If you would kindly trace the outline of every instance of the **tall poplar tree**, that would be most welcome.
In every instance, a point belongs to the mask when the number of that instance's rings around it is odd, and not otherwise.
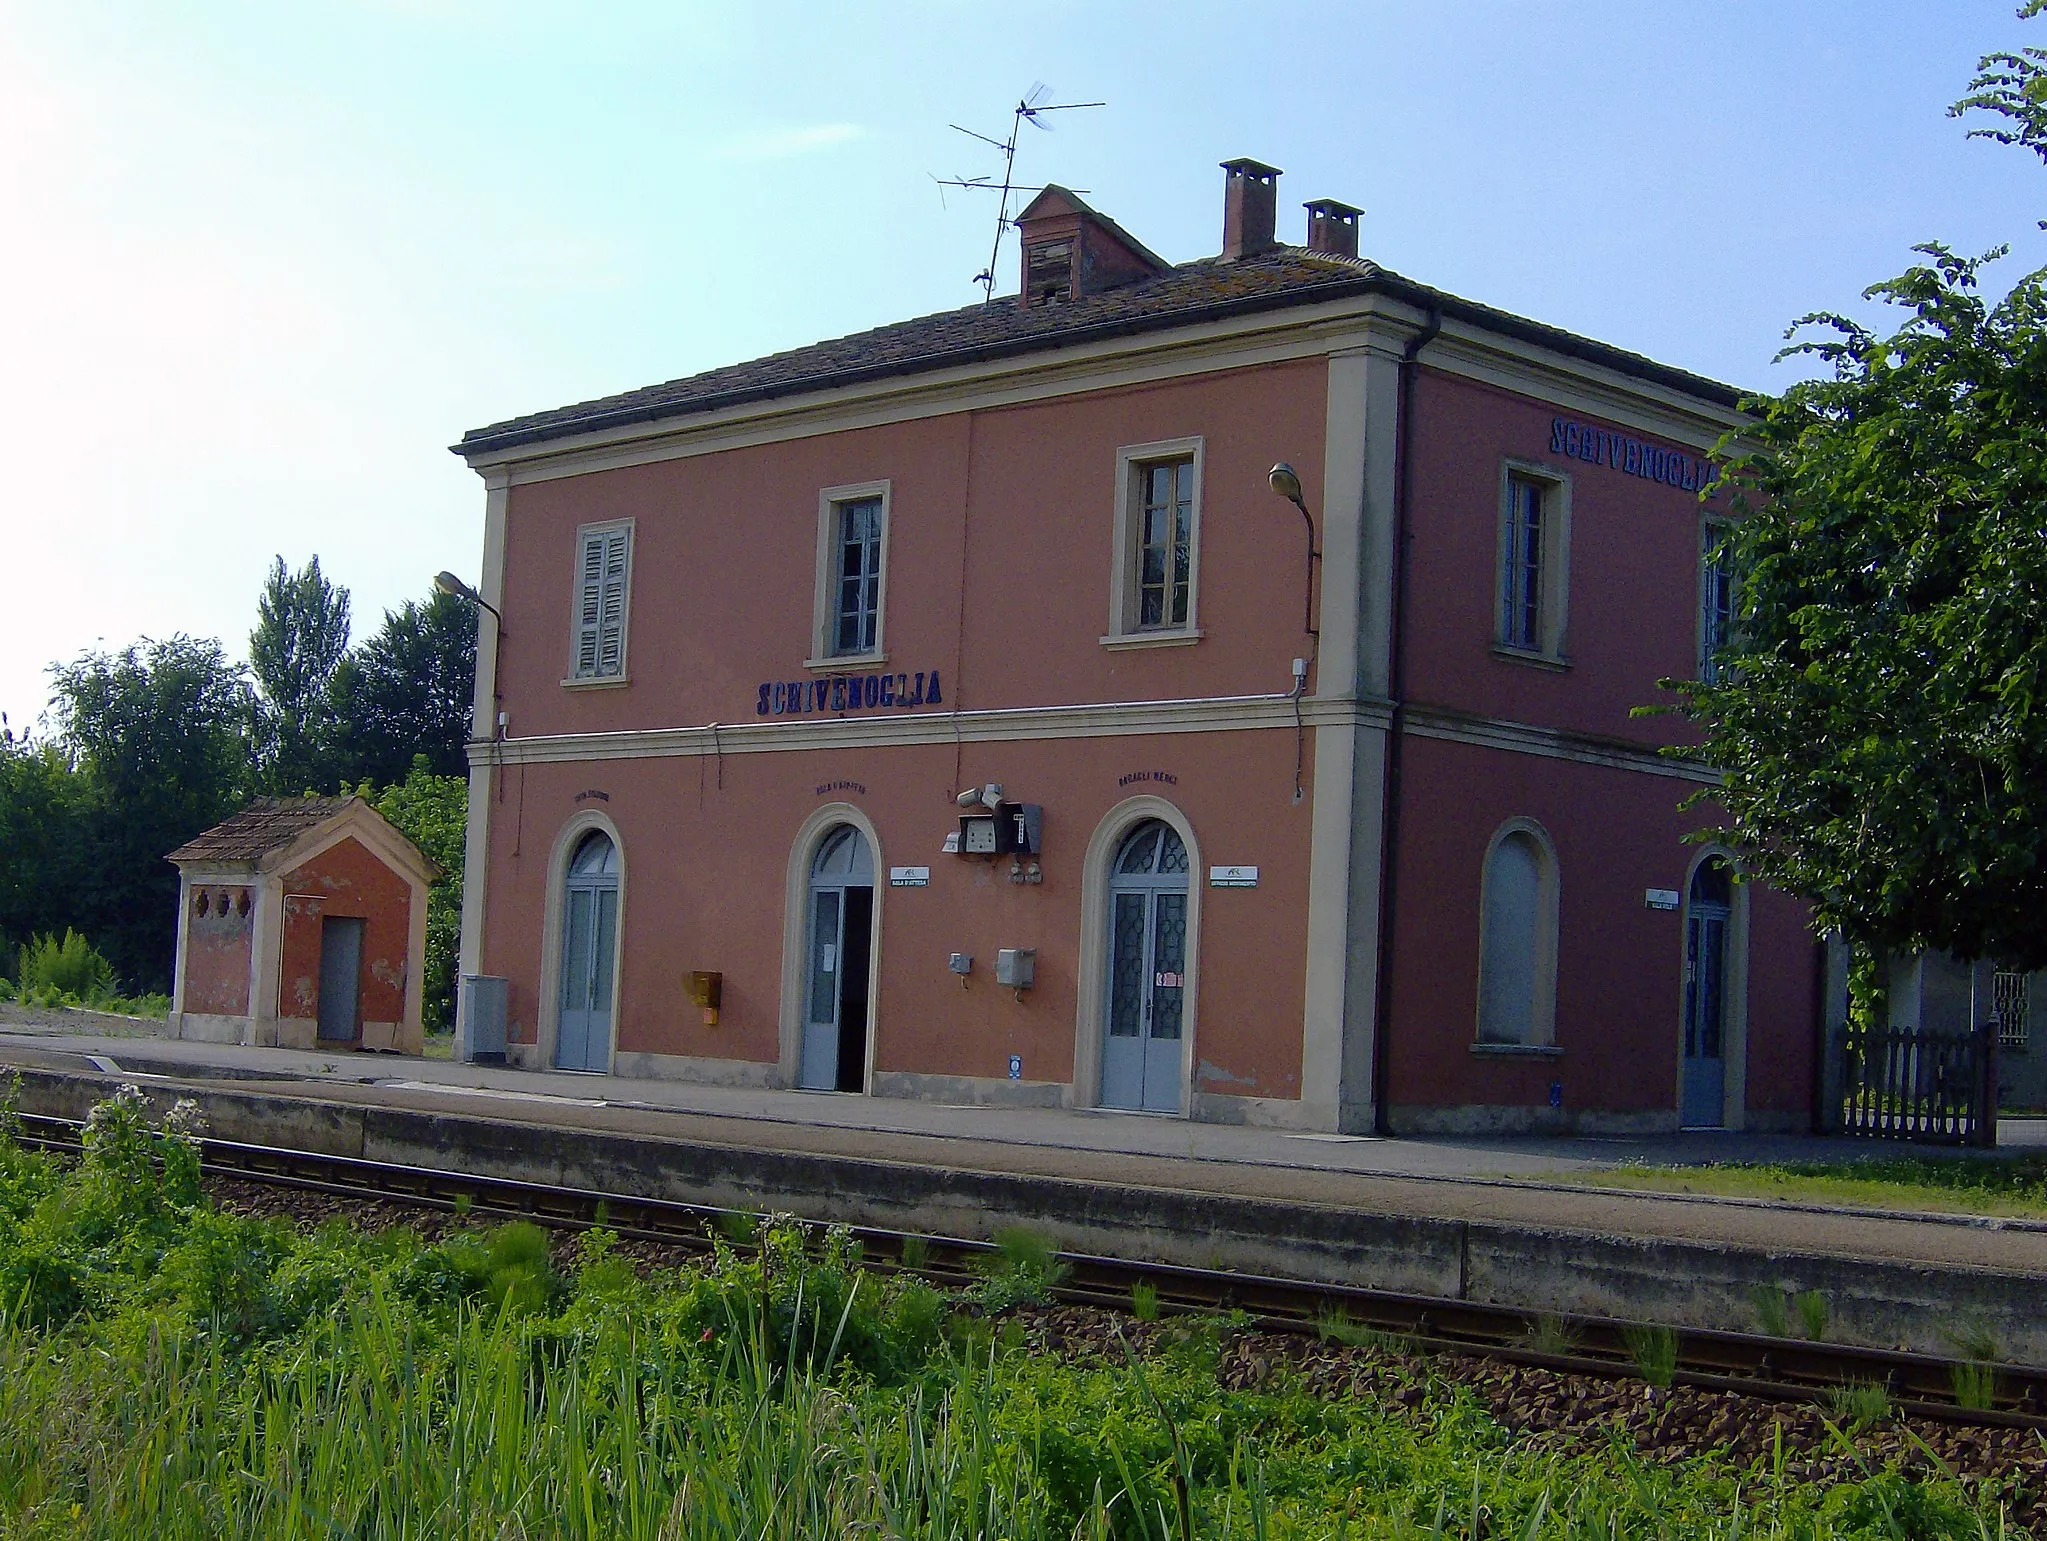
[[[298,573],[289,572],[281,555],[275,559],[258,602],[258,622],[250,638],[250,666],[259,692],[253,722],[258,779],[262,790],[283,796],[331,788],[340,778],[334,748],[338,727],[334,686],[336,674],[349,650],[350,604],[348,592],[324,578],[316,555]]]

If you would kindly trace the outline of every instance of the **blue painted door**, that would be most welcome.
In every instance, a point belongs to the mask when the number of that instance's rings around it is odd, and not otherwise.
[[[1188,860],[1184,844],[1169,826],[1154,820],[1138,827],[1123,843],[1112,866],[1109,897],[1108,974],[1100,1101],[1104,1107],[1175,1113],[1182,1111],[1185,1073],[1184,1000],[1188,943]]]
[[[1716,1128],[1725,1126],[1728,945],[1731,896],[1725,865],[1715,860],[1702,864],[1694,878],[1687,908],[1684,995],[1684,1029],[1680,1121],[1685,1128]]]
[[[615,990],[614,976],[618,911],[618,866],[616,849],[606,835],[594,832],[581,843],[570,863],[564,893],[560,996],[555,1064],[558,1069],[603,1072],[610,1068]]]

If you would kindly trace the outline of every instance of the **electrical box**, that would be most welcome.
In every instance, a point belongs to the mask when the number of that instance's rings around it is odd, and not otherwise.
[[[1003,854],[1039,854],[1042,817],[1042,805],[1002,802],[994,810],[969,813],[961,817],[957,849],[960,854],[991,857]]]
[[[950,971],[956,975],[965,976],[971,973],[973,968],[973,958],[971,954],[955,952],[950,954],[948,966]]]
[[[687,994],[691,1002],[702,1010],[705,1025],[717,1025],[722,995],[722,973],[718,971],[691,971],[686,977]]]
[[[505,1064],[507,1056],[507,1021],[509,980],[503,977],[469,974],[461,977],[460,1015],[466,1034],[467,1062],[485,1064]]]
[[[998,985],[1019,990],[1033,988],[1035,973],[1035,949],[1002,949],[998,951],[995,977]]]

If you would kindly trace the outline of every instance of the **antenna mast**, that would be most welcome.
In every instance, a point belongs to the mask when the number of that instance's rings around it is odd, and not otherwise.
[[[1011,227],[1010,204],[1013,193],[1043,190],[1043,185],[1021,185],[1014,182],[1013,175],[1021,128],[1025,122],[1050,132],[1051,124],[1039,121],[1042,114],[1105,107],[1105,102],[1048,103],[1049,87],[1037,82],[1014,108],[1011,134],[1003,141],[953,123],[949,127],[1002,153],[1004,165],[1000,184],[987,175],[968,178],[935,179],[941,187],[999,191],[999,203],[989,263],[972,281],[984,288],[984,303],[992,303],[1000,248],[1004,234]]]

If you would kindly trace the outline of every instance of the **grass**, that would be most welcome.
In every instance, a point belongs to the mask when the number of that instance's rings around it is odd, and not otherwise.
[[[1573,1175],[1571,1181],[1639,1190],[1790,1200],[1840,1206],[1909,1209],[2047,1219],[2047,1152],[2031,1150],[2014,1154],[1884,1154],[1840,1161],[1769,1163],[1716,1163],[1693,1166],[1663,1166],[1634,1163]]]
[[[1627,1445],[1573,1457],[1514,1440],[1466,1389],[1417,1362],[1420,1408],[1368,1396],[1319,1401],[1287,1372],[1248,1392],[1226,1391],[1217,1377],[1227,1325],[1188,1317],[1149,1331],[1150,1349],[1064,1359],[1035,1350],[1020,1318],[900,1272],[866,1272],[850,1234],[763,1216],[747,1249],[722,1236],[708,1262],[655,1271],[633,1264],[601,1228],[564,1254],[530,1225],[461,1229],[432,1243],[405,1229],[365,1235],[336,1220],[312,1229],[215,1212],[201,1196],[193,1142],[148,1126],[140,1097],[124,1096],[94,1114],[82,1160],[68,1166],[14,1144],[0,1108],[0,1535],[8,1538],[479,1537],[804,1541],[858,1535],[914,1541],[1253,1541],[1359,1537],[1981,1538],[2000,1533],[1995,1506],[1956,1482],[1878,1470],[1825,1486],[1772,1467],[1639,1459]],[[1002,1272],[1043,1277],[1059,1260],[1043,1237],[1003,1249]]]
[[[1856,1382],[1831,1388],[1826,1394],[1826,1405],[1836,1419],[1856,1430],[1887,1421],[1892,1411],[1889,1394],[1882,1384],[1870,1382]]]
[[[1674,1383],[1677,1365],[1679,1344],[1677,1334],[1666,1326],[1650,1325],[1626,1328],[1623,1333],[1624,1341],[1639,1373],[1652,1385],[1667,1388]]]

